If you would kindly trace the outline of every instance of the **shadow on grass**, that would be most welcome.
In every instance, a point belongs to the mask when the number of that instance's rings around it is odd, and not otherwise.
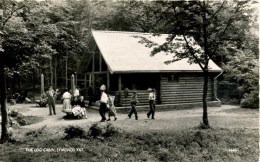
[[[24,116],[25,120],[29,121],[28,122],[27,126],[28,125],[29,125],[41,122],[41,120],[42,122],[44,118],[43,117],[31,116]]]
[[[67,120],[81,120],[86,118],[78,118],[77,116],[71,115],[66,115],[62,117],[62,119]]]
[[[222,112],[230,113],[243,114],[258,114],[259,113],[259,109],[253,109],[243,108],[237,107],[239,108],[234,108],[226,110],[222,110]]]

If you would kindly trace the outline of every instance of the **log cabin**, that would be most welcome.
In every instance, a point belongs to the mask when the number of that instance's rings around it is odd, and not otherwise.
[[[191,64],[188,59],[184,59],[167,64],[165,64],[165,61],[172,59],[173,52],[169,54],[161,52],[151,57],[151,52],[153,48],[150,48],[141,43],[140,43],[142,36],[159,44],[165,43],[167,34],[163,34],[159,36],[154,36],[148,33],[112,31],[102,31],[92,30],[92,39],[90,44],[92,48],[92,56],[86,67],[86,77],[88,81],[94,88],[94,94],[98,97],[100,92],[99,89],[102,84],[105,84],[107,88],[107,93],[115,96],[115,106],[120,107],[130,106],[130,98],[134,89],[136,88],[140,104],[137,106],[143,106],[148,104],[148,88],[155,88],[157,97],[156,104],[162,107],[173,107],[198,106],[202,104],[203,84],[203,72],[198,64]],[[216,78],[222,71],[211,59],[209,63],[208,92],[207,98],[209,106],[220,106],[221,102],[217,99],[216,92]]]

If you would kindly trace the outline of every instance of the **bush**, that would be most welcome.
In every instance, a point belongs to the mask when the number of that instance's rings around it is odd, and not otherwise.
[[[253,91],[249,94],[246,94],[244,100],[243,98],[240,104],[241,107],[244,108],[259,108],[259,99],[258,95],[259,95],[258,91]]]
[[[94,123],[94,125],[93,123],[89,129],[89,136],[94,137],[92,138],[105,137],[109,137],[114,136],[118,134],[122,133],[122,130],[114,126],[112,125],[114,124],[108,123]]]
[[[86,138],[86,133],[84,129],[78,126],[67,126],[69,127],[65,128],[65,135],[66,133],[65,139],[70,140],[68,139],[77,138]]]
[[[10,116],[13,117],[17,117],[18,115],[18,110],[16,109],[12,109],[10,112]]]
[[[35,130],[31,130],[26,133],[25,135],[27,136],[31,136],[36,137],[41,134],[43,134],[44,131],[46,127],[46,125],[45,125],[39,129]]]
[[[16,120],[21,126],[28,125],[31,123],[27,120],[29,119],[26,119],[26,117],[20,113],[19,112],[16,118]]]

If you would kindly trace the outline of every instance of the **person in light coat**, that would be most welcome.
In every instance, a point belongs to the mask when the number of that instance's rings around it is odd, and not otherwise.
[[[106,86],[103,84],[100,88],[101,94],[100,103],[99,112],[101,117],[101,121],[99,122],[103,122],[106,121],[105,112],[106,114],[108,107],[107,109],[108,97],[106,93],[105,94]]]
[[[155,89],[148,88],[149,94],[149,98],[148,96],[149,102],[150,111],[147,113],[147,117],[150,118],[150,115],[152,115],[151,119],[156,119],[154,118],[155,112],[155,104],[156,98]]]
[[[68,89],[65,89],[65,91],[63,95],[62,94],[63,104],[63,110],[71,109],[71,104],[70,106],[71,100],[71,95],[68,91]]]

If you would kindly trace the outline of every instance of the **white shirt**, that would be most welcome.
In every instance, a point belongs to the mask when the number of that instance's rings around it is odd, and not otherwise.
[[[154,92],[150,92],[149,95],[149,100],[155,100],[156,98],[156,96]]]
[[[69,92],[65,92],[62,97],[64,98],[62,99],[70,99],[71,98],[71,94]]]
[[[79,90],[77,89],[75,89],[74,94],[74,96],[79,96]]]
[[[108,97],[106,93],[104,92],[102,92],[100,102],[103,103],[107,103],[108,101]]]

